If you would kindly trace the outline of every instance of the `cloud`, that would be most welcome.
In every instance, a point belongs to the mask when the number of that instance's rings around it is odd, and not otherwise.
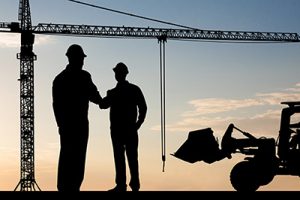
[[[13,48],[20,47],[20,34],[8,33],[1,33],[0,42],[0,48]]]
[[[195,109],[192,111],[185,112],[183,115],[185,117],[194,117],[199,115],[214,114],[218,113],[231,111],[243,108],[257,106],[265,104],[261,100],[257,99],[233,100],[235,99],[223,99],[209,98],[207,99],[203,99],[193,100],[188,103],[193,106]]]
[[[240,109],[244,108],[248,108],[257,106],[276,105],[276,106],[280,105],[282,101],[294,101],[300,98],[300,84],[298,83],[295,87],[284,90],[284,92],[264,93],[258,93],[254,98],[250,99],[244,99],[240,100],[234,99],[218,99],[214,98],[200,99],[190,101],[189,104],[193,106],[194,110],[183,113],[183,117],[190,117],[202,115],[222,113],[223,112],[231,112]]]
[[[35,45],[47,45],[51,43],[55,43],[54,42],[53,36],[52,38],[50,35],[36,35],[35,41]]]
[[[300,83],[297,83],[296,86],[297,87],[291,88],[286,89],[286,91],[296,92],[300,92]]]
[[[286,89],[282,92],[266,93],[258,93],[254,98],[250,99],[222,99],[212,98],[192,100],[187,103],[191,105],[195,108],[191,111],[184,112],[182,117],[193,117],[201,115],[214,114],[226,112],[231,112],[239,109],[248,108],[259,106],[274,105],[278,106],[284,101],[294,101],[300,98],[300,82],[295,87]]]
[[[192,110],[185,112],[181,115],[182,119],[177,122],[167,124],[166,128],[168,132],[179,132],[186,133],[190,131],[210,127],[215,131],[216,136],[221,137],[230,123],[234,123],[237,127],[255,134],[257,137],[267,136],[276,138],[278,135],[282,107],[281,102],[286,101],[297,101],[300,97],[300,83],[297,83],[295,86],[278,92],[266,93],[258,93],[253,98],[243,99],[221,99],[215,98],[197,99],[189,101],[188,104],[192,106]],[[157,126],[152,129],[158,131],[159,131],[161,126]]]
[[[21,39],[20,34],[12,33],[1,33],[0,36],[0,48],[16,48],[20,47],[21,41]],[[54,42],[51,36],[40,35],[36,35],[35,40],[34,46],[35,45],[46,45]]]
[[[286,93],[282,92],[275,93],[261,94],[257,94],[257,98],[261,98],[264,102],[265,105],[278,105],[282,103],[280,102],[293,101],[300,99],[300,88],[296,87],[298,88],[289,88]]]

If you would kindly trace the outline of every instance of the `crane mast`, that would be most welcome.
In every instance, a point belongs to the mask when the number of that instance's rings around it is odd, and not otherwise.
[[[35,191],[36,189],[40,189],[35,180],[34,159],[34,60],[36,60],[36,55],[33,53],[34,35],[32,32],[31,14],[30,11],[29,0],[20,0],[19,7],[19,21],[21,21],[21,25],[19,30],[21,34],[21,46],[20,53],[16,55],[20,62],[20,79],[19,77],[20,84],[20,122],[21,142],[20,140],[21,148],[20,154],[21,160],[21,174],[20,180],[18,184],[15,189],[16,190],[19,188],[20,191]]]
[[[296,33],[268,32],[229,31],[211,30],[189,29],[156,28],[144,27],[107,26],[83,25],[61,24],[40,23],[36,26],[32,26],[29,0],[19,0],[19,22],[0,22],[0,32],[21,33],[21,49],[17,56],[20,61],[20,108],[21,154],[21,174],[20,181],[14,190],[20,189],[20,191],[30,191],[41,190],[35,181],[34,160],[34,62],[37,58],[33,51],[34,39],[36,34],[62,35],[71,36],[93,37],[126,38],[158,39],[161,46],[161,75],[164,79],[165,58],[164,55],[165,47],[164,45],[167,39],[182,40],[207,40],[228,41],[263,42],[300,42],[300,36]],[[164,82],[162,78],[162,90],[164,91]],[[162,103],[164,100],[164,92],[162,94]],[[162,113],[164,113],[164,104],[162,107]],[[165,128],[162,122],[162,128]]]

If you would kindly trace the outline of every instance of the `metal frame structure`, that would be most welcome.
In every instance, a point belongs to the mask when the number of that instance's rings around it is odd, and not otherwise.
[[[19,19],[21,22],[20,30],[21,36],[21,52],[17,54],[17,58],[20,59],[20,111],[21,147],[21,177],[19,182],[15,189],[16,191],[19,187],[21,191],[33,191],[37,189],[41,190],[40,189],[35,180],[34,159],[34,92],[34,60],[36,60],[36,56],[33,52],[34,36],[32,32],[31,16],[29,2],[28,0],[20,0],[19,7]]]
[[[300,42],[300,36],[296,33],[259,32],[235,31],[203,30],[197,29],[182,29],[139,27],[98,26],[90,25],[53,24],[41,23],[36,26],[32,26],[29,0],[20,0],[19,5],[19,22],[14,22],[10,23],[0,22],[0,32],[21,33],[21,51],[17,56],[20,61],[20,102],[21,158],[21,178],[15,190],[20,189],[20,191],[30,191],[41,190],[35,181],[34,164],[34,63],[36,56],[33,51],[34,39],[35,34],[63,35],[74,36],[122,38],[130,38],[157,39],[161,46],[161,51],[165,52],[165,43],[167,39],[196,40],[236,41],[261,42]],[[164,92],[165,85],[164,81],[165,75],[165,56],[161,52],[161,68],[162,106],[162,132],[165,132],[164,121],[164,111],[165,107],[164,104],[165,96]],[[163,155],[163,161],[165,161],[165,155]]]

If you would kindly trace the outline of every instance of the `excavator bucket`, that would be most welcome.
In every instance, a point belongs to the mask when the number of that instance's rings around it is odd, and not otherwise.
[[[223,152],[219,149],[219,145],[214,136],[213,137],[213,132],[211,128],[206,128],[208,129],[203,129],[189,132],[188,138],[187,139],[174,154],[170,154],[177,158],[190,163],[194,163],[198,161],[203,161],[209,164],[220,160],[224,158],[225,158],[225,156]]]

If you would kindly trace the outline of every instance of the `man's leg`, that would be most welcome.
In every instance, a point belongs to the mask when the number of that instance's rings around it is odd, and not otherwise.
[[[82,129],[81,127],[77,127],[77,132],[73,128],[68,130],[71,132],[65,132],[60,131],[60,137],[61,147],[59,159],[58,173],[57,182],[57,186],[59,191],[79,191],[84,177],[85,161],[88,136],[87,129]]]
[[[115,169],[115,174],[116,172],[115,179],[116,186],[115,190],[125,190],[126,192],[126,170],[125,151],[125,147],[119,137],[112,137],[112,141],[114,157]]]
[[[139,191],[140,187],[139,173],[138,154],[138,135],[137,133],[133,135],[132,135],[127,142],[126,147],[126,154],[128,159],[129,169],[130,169],[131,179],[129,184],[132,190],[135,191]]]

